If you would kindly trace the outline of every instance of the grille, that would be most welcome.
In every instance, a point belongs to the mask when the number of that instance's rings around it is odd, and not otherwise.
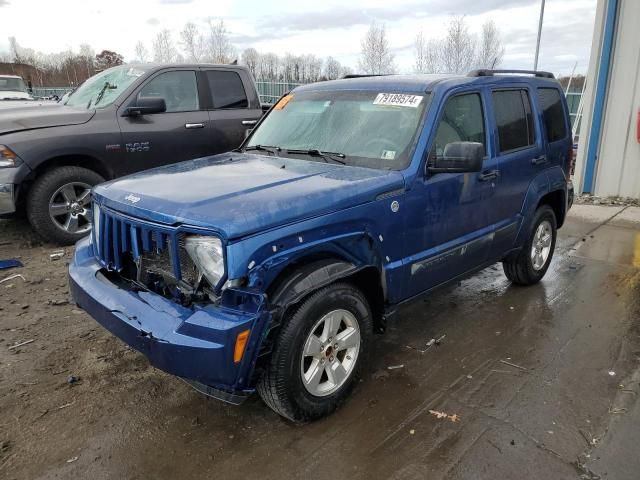
[[[152,272],[167,277],[173,278],[176,282],[182,280],[193,287],[198,284],[199,274],[197,268],[184,249],[184,233],[180,233],[169,227],[154,224],[142,223],[128,217],[121,216],[101,207],[99,211],[100,219],[95,223],[94,244],[98,245],[97,256],[102,265],[112,270],[120,271],[146,284],[146,272]]]

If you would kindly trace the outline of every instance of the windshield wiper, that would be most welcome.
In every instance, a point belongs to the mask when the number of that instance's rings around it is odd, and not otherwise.
[[[286,149],[287,154],[305,154],[311,156],[321,157],[328,164],[328,159],[340,164],[344,165],[347,163],[343,160],[346,158],[345,154],[336,152],[328,152],[322,151],[318,149],[299,150],[293,149]]]
[[[254,151],[254,150],[267,152],[277,156],[277,152],[279,152],[283,149],[277,146],[255,145],[251,145],[253,146],[248,146],[244,148],[244,151]]]
[[[105,82],[104,86],[102,88],[98,94],[98,95],[94,104],[93,103],[94,108],[102,99],[107,89],[118,89],[117,85],[112,85],[108,82]],[[89,109],[91,105],[92,99],[90,99],[87,105],[87,109]]]

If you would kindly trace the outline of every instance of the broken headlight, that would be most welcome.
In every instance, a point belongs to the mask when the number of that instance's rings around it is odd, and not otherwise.
[[[217,286],[224,274],[224,260],[222,243],[220,239],[212,236],[201,236],[196,235],[186,237],[184,247],[196,266],[208,281],[213,289]]]
[[[92,206],[92,226],[94,234],[94,239],[95,243],[94,248],[96,253],[99,253],[100,247],[100,209],[97,203],[94,202]]]

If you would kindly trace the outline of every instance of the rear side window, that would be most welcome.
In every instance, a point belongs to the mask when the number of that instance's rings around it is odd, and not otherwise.
[[[476,93],[470,94],[463,94],[455,96],[447,100],[436,134],[434,148],[431,154],[439,157],[443,156],[446,145],[450,143],[466,141],[482,143],[486,150],[484,122],[484,117],[480,95]]]
[[[542,107],[546,133],[548,142],[552,142],[563,139],[567,136],[564,110],[562,105],[560,92],[556,89],[552,88],[540,88],[538,90],[540,101]]]
[[[530,100],[527,90],[506,90],[492,92],[496,124],[498,129],[499,143],[499,148],[501,153],[508,152],[514,150],[525,148],[535,143],[535,131]]]
[[[236,72],[226,71],[215,71],[211,70],[206,72],[214,109],[244,108],[248,108],[248,102],[243,84],[241,78]]]

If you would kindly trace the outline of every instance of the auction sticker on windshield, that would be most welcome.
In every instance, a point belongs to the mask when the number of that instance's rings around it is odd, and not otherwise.
[[[421,102],[424,96],[418,95],[414,95],[391,93],[379,93],[373,102],[374,105],[401,106],[417,108]]]

